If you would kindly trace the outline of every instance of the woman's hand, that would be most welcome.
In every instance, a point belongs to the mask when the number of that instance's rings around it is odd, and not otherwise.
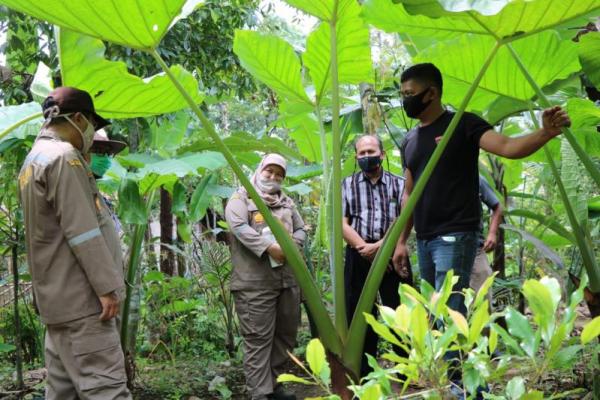
[[[284,264],[286,260],[286,258],[281,248],[278,243],[273,243],[272,245],[267,248],[267,253],[274,259],[279,263]]]

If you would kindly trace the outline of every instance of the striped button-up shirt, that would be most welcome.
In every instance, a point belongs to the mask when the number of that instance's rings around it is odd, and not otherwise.
[[[343,205],[343,215],[348,218],[350,224],[360,237],[369,242],[376,241],[382,238],[395,219],[399,216],[401,207],[401,199],[404,188],[404,178],[395,175],[385,171],[374,185],[362,171],[344,179],[342,187]]]

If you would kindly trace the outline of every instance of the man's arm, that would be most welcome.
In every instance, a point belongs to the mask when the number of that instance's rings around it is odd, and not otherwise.
[[[551,139],[560,134],[563,127],[570,126],[571,122],[566,112],[556,105],[555,107],[544,110],[542,116],[542,128],[526,135],[509,137],[498,133],[493,130],[486,131],[481,137],[479,144],[481,148],[491,153],[510,159],[517,159],[525,157],[536,151]]]
[[[483,246],[484,251],[488,252],[493,250],[496,246],[497,242],[497,237],[499,226],[502,221],[503,211],[502,206],[499,202],[493,210],[489,226],[488,234]]]
[[[360,236],[352,227],[349,222],[348,217],[343,217],[342,228],[343,226],[343,237],[346,242],[350,247],[358,249],[366,244],[364,240]]]

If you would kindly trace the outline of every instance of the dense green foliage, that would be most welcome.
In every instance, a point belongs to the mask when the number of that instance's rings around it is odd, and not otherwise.
[[[576,30],[600,14],[600,1],[525,0],[468,2],[404,0],[287,0],[288,4],[317,19],[314,28],[306,36],[258,0],[198,1],[127,1],[98,4],[94,10],[76,1],[77,19],[67,3],[54,4],[23,0],[0,0],[0,28],[7,40],[0,50],[7,60],[1,71],[0,162],[3,192],[0,198],[0,241],[0,285],[9,284],[10,251],[18,249],[20,272],[26,271],[22,234],[14,243],[14,229],[20,222],[14,185],[19,166],[40,126],[38,100],[60,83],[89,90],[101,115],[115,119],[110,133],[129,142],[129,149],[116,157],[100,188],[113,199],[124,226],[129,288],[122,337],[125,348],[148,387],[174,399],[195,392],[227,398],[233,394],[222,363],[240,364],[241,349],[227,281],[231,266],[221,241],[228,227],[221,220],[224,202],[238,185],[250,185],[246,177],[265,152],[280,152],[290,160],[286,190],[293,196],[309,223],[310,244],[301,255],[286,234],[274,226],[273,231],[284,248],[318,324],[322,347],[311,342],[306,353],[311,370],[326,383],[329,372],[323,367],[324,353],[334,354],[350,374],[356,371],[367,321],[394,344],[386,329],[398,329],[401,340],[419,353],[408,361],[391,358],[392,370],[378,370],[371,383],[353,389],[363,398],[377,399],[390,391],[387,375],[395,368],[403,368],[412,381],[442,387],[443,360],[422,345],[426,337],[443,348],[458,347],[470,356],[463,364],[471,386],[492,381],[494,367],[502,371],[503,360],[491,360],[493,339],[521,361],[534,365],[496,395],[517,398],[540,379],[560,354],[560,361],[590,360],[592,349],[574,344],[573,318],[582,293],[569,284],[571,277],[589,282],[592,295],[600,296],[599,224],[600,109],[587,96],[581,82],[598,86],[598,32],[590,28],[575,41]],[[552,103],[567,107],[573,121],[572,128],[525,160],[506,160],[482,153],[479,169],[499,192],[507,209],[504,234],[495,264],[503,277],[494,283],[494,310],[504,312],[509,331],[496,324],[500,314],[488,314],[479,295],[468,322],[446,310],[437,310],[431,288],[421,287],[422,300],[404,287],[404,307],[425,325],[409,324],[422,334],[406,334],[388,310],[382,314],[384,326],[371,318],[345,321],[342,268],[341,197],[339,181],[354,170],[352,138],[363,131],[363,118],[357,85],[365,82],[374,86],[375,129],[383,138],[392,171],[401,172],[395,145],[411,125],[397,103],[398,72],[413,62],[435,62],[445,75],[444,101],[450,108],[480,113],[507,136],[535,129],[538,111]],[[376,260],[358,310],[369,311],[388,259],[409,213],[402,213]],[[31,367],[40,365],[41,332],[28,304],[20,306],[22,356]],[[0,317],[0,361],[17,360],[9,318],[14,309],[4,308]],[[173,380],[144,376],[156,364],[175,370],[181,362],[182,370],[199,368],[206,372],[197,381],[173,388],[186,376],[174,373]],[[177,234],[158,251],[157,223],[174,222]],[[449,327],[442,336],[428,335],[427,311],[445,320]],[[426,357],[441,363],[434,373],[415,368]],[[428,169],[433,169],[451,135],[444,135]],[[567,305],[564,318],[557,317],[559,298],[578,300]],[[407,209],[415,205],[427,178],[418,182]],[[530,288],[549,290],[548,299],[536,302]],[[524,315],[521,288],[533,314],[533,324]],[[180,276],[169,276],[162,267],[167,257]],[[596,319],[581,337],[593,338],[598,329]],[[493,327],[489,339],[479,334],[484,325]],[[275,221],[262,209],[270,226]],[[194,364],[200,358],[215,361]]]

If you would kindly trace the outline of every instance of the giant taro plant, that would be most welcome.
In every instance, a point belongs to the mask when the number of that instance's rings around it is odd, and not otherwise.
[[[146,0],[94,3],[82,0],[75,2],[35,2],[31,0],[0,0],[1,4],[60,26],[61,32],[74,32],[61,43],[61,63],[66,84],[73,84],[92,93],[99,111],[110,117],[121,118],[173,111],[187,105],[198,117],[206,134],[225,159],[254,201],[282,247],[305,295],[323,343],[331,359],[335,390],[349,398],[345,385],[345,371],[357,377],[366,325],[363,313],[370,310],[396,242],[465,109],[473,99],[473,109],[482,110],[498,101],[513,103],[506,113],[527,109],[533,99],[543,107],[549,103],[541,88],[578,70],[580,66],[565,59],[571,49],[554,33],[548,31],[598,12],[600,1],[525,0],[490,2],[485,1],[461,2],[438,0],[368,0],[361,6],[354,0],[287,0],[289,4],[319,19],[321,24],[309,35],[301,63],[291,46],[279,38],[241,30],[236,34],[235,51],[244,67],[278,94],[288,112],[309,115],[316,120],[321,140],[327,220],[334,285],[334,320],[331,319],[301,255],[288,234],[271,214],[252,186],[235,157],[198,105],[201,100],[194,78],[180,67],[167,66],[157,50],[164,35],[182,14],[182,9],[189,13],[196,2]],[[341,183],[340,84],[355,84],[372,79],[368,32],[365,20],[380,29],[444,41],[416,54],[415,61],[431,60],[439,65],[451,90],[446,90],[457,111],[400,216],[389,231],[371,269],[355,315],[348,328],[344,309],[341,213]],[[128,75],[123,67],[116,68],[101,56],[100,39],[150,53],[165,73],[148,81]],[[600,292],[600,272],[591,248],[579,230],[577,220],[569,216],[573,232],[583,256],[592,291]],[[565,136],[593,180],[600,184],[600,172],[573,134],[565,129]],[[112,74],[91,74],[87,65],[95,56],[107,68],[115,68]],[[84,58],[65,47],[85,43],[97,49]],[[327,138],[323,123],[323,109],[331,114],[331,139]],[[303,85],[310,80],[315,96],[309,96]],[[531,57],[531,49],[540,49],[540,57]],[[302,78],[302,64],[311,80]],[[563,200],[568,207],[568,196],[561,190]],[[11,127],[28,122],[25,117]]]

